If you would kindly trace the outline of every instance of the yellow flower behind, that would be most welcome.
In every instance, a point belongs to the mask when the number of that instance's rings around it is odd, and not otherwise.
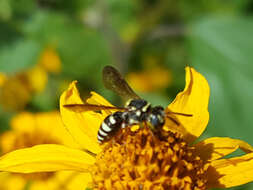
[[[38,65],[37,65],[32,68],[27,70],[24,74],[27,79],[27,84],[30,90],[30,93],[33,94],[37,94],[42,92],[45,88],[48,81],[48,75],[45,69]]]
[[[55,111],[51,112],[37,113],[24,112],[17,115],[12,119],[10,125],[11,129],[3,133],[0,137],[0,149],[3,154],[19,149],[31,147],[35,145],[52,143],[57,144],[63,144],[70,147],[78,147],[69,134],[63,127],[59,113]],[[40,190],[49,189],[53,190],[62,189],[64,185],[66,190],[75,190],[81,188],[80,183],[86,181],[86,176],[76,172],[71,172],[46,172],[42,173],[20,174],[16,174],[4,172],[0,173],[0,180],[5,182],[0,184],[0,189],[17,190],[22,190],[29,186],[29,190]],[[77,181],[80,181],[77,187]],[[86,186],[84,184],[83,188]]]
[[[158,58],[154,56],[146,56],[144,59],[144,70],[140,72],[132,72],[127,75],[126,78],[131,87],[137,91],[142,92],[149,92],[158,90],[163,89],[169,86],[172,82],[172,75],[171,71],[164,67],[160,65],[159,64],[159,58]]]
[[[21,72],[15,74],[11,76],[7,76],[3,74],[0,74],[0,102],[3,107],[7,110],[22,110],[30,100],[33,95],[40,93],[44,90],[48,81],[48,73],[59,73],[61,70],[61,63],[60,59],[55,50],[51,48],[48,48],[44,50],[39,58],[38,63],[33,67]]]
[[[166,108],[170,111],[193,114],[193,117],[185,117],[178,115],[172,115],[180,124],[179,126],[169,120],[164,124],[164,129],[155,134],[145,125],[136,131],[131,131],[129,128],[123,129],[117,134],[109,142],[99,145],[96,138],[99,127],[104,118],[112,112],[104,111],[100,113],[91,111],[79,112],[77,109],[75,112],[65,107],[66,104],[83,104],[76,86],[76,82],[71,83],[69,87],[62,95],[60,99],[60,107],[62,119],[66,128],[82,148],[76,148],[53,144],[35,146],[31,148],[20,149],[9,153],[0,158],[0,170],[9,172],[22,173],[45,172],[52,172],[62,170],[71,170],[85,173],[91,177],[90,186],[94,189],[156,189],[201,190],[212,188],[224,188],[233,187],[253,181],[253,148],[248,144],[240,140],[224,137],[215,137],[204,140],[196,144],[192,143],[203,133],[208,123],[209,117],[208,107],[209,95],[209,86],[205,78],[193,68],[186,67],[186,85],[184,90],[178,94],[174,101]],[[92,104],[113,106],[99,95],[92,91],[92,97],[85,101]],[[241,156],[227,159],[223,158],[239,148],[247,154]]]
[[[142,92],[149,92],[159,90],[157,89],[162,89],[166,87],[171,84],[172,76],[171,72],[168,70],[164,68],[160,67],[156,67],[151,69],[145,70],[143,72],[129,73],[127,76],[127,80],[132,87],[136,90]]]
[[[0,72],[0,87],[3,85],[6,79],[6,78],[5,74]]]
[[[55,50],[55,49],[51,47],[47,47],[42,53],[40,57],[39,62],[38,64],[42,67],[48,72],[55,73],[59,73],[61,70],[61,61],[58,54]]]
[[[28,81],[26,75],[23,74],[25,73],[19,73],[18,75],[12,76],[7,77],[1,87],[0,92],[0,103],[5,110],[20,110],[24,108],[24,107],[31,98],[31,90],[28,84]]]

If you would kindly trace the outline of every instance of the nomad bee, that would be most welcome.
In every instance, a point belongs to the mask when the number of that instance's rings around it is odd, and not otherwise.
[[[106,66],[103,70],[103,81],[106,88],[111,90],[115,92],[124,98],[128,100],[124,108],[117,107],[113,107],[100,105],[84,104],[73,104],[65,105],[65,107],[71,108],[75,111],[75,108],[86,110],[92,110],[96,111],[105,110],[119,110],[107,116],[102,123],[99,129],[97,137],[99,143],[102,143],[111,139],[120,129],[137,124],[145,123],[154,131],[160,130],[165,123],[166,116],[168,118],[176,124],[179,125],[178,121],[171,117],[172,114],[185,116],[189,117],[193,115],[188,114],[173,112],[165,112],[164,108],[160,106],[156,106],[152,107],[150,103],[142,99],[134,92],[121,75],[114,67],[110,66]]]

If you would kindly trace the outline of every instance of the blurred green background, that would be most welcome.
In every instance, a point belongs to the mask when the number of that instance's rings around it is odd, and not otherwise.
[[[189,65],[194,67],[208,79],[211,88],[210,109],[210,123],[202,138],[213,136],[228,136],[241,139],[253,144],[253,122],[252,118],[253,104],[253,36],[253,2],[249,0],[211,1],[198,0],[194,1],[148,0],[85,0],[0,0],[0,73],[4,76],[0,85],[0,131],[8,130],[9,124],[9,119],[18,112],[25,110],[34,112],[47,111],[58,109],[58,102],[60,94],[72,80],[78,80],[81,93],[84,98],[89,95],[89,91],[93,90],[98,92],[117,105],[122,104],[117,96],[103,87],[101,72],[104,65],[113,65],[125,75],[134,89],[143,97],[155,104],[166,106],[173,100],[176,94],[184,88],[185,66]],[[50,63],[50,57],[59,62],[61,67],[53,71],[45,68],[47,81],[38,89],[28,82],[30,75],[24,74],[41,63],[44,54],[49,55],[44,61],[54,65],[54,61]],[[249,184],[232,189],[253,189],[253,184]],[[147,84],[147,80],[160,81]],[[32,77],[32,81],[40,80]],[[13,84],[9,81],[18,81]]]

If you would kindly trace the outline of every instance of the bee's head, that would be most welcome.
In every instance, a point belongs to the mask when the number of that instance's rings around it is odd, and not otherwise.
[[[135,111],[139,110],[144,113],[148,111],[150,107],[150,102],[149,104],[146,100],[140,99],[131,99],[126,103],[125,107],[129,109],[131,111]]]
[[[149,113],[147,117],[147,121],[149,128],[150,126],[152,130],[157,130],[157,129],[162,127],[164,125],[165,121],[165,115],[164,108],[160,106],[155,106],[157,107],[152,108]]]
[[[149,110],[150,112],[151,105],[146,100],[140,99],[132,99],[127,102],[125,107],[128,109],[127,115],[128,117],[128,124],[132,125],[141,123],[142,122],[146,120],[146,115],[147,117]]]

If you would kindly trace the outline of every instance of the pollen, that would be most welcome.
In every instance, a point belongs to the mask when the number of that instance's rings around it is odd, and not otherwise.
[[[154,134],[148,127],[144,127],[134,132],[127,128],[122,130],[109,142],[105,144],[101,153],[97,155],[96,162],[91,169],[91,172],[93,180],[93,189],[102,190],[126,190],[161,190],[165,189],[176,190],[205,190],[207,181],[204,174],[206,170],[204,163],[199,157],[194,155],[194,149],[185,142],[178,133],[166,132],[162,134]]]

